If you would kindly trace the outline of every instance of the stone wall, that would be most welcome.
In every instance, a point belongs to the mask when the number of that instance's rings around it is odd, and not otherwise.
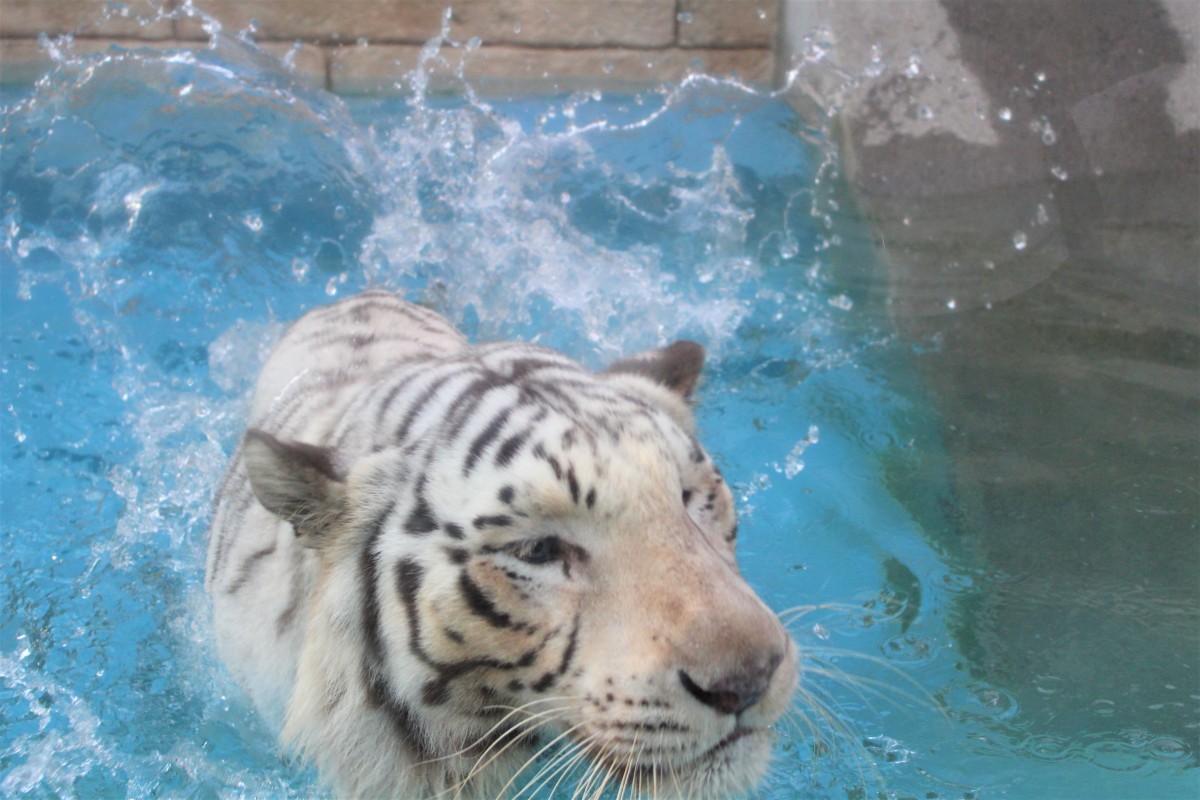
[[[774,73],[779,0],[271,0],[194,0],[193,7],[218,21],[225,31],[238,32],[252,27],[254,39],[273,53],[288,54],[297,71],[319,85],[340,93],[384,93],[408,90],[404,80],[416,65],[422,45],[440,32],[446,10],[452,7],[448,36],[465,47],[445,49],[446,63],[434,65],[432,80],[446,79],[458,69],[473,37],[481,41],[461,66],[476,90],[569,89],[597,83],[639,85],[679,80],[692,70],[739,77],[749,83],[768,84]],[[0,79],[9,83],[29,83],[50,68],[50,59],[37,37],[73,35],[77,51],[103,50],[115,42],[126,47],[183,48],[202,46],[209,38],[200,17],[179,11],[183,0],[124,0],[118,12],[104,0],[0,0]]]

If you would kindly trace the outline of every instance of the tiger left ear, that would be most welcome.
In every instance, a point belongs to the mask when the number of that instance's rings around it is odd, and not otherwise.
[[[705,348],[695,341],[679,340],[665,347],[654,349],[619,361],[607,368],[605,372],[615,374],[635,374],[643,376],[668,389],[685,399],[689,398],[699,381],[705,357]]]
[[[329,539],[328,532],[341,515],[344,509],[345,485],[335,471],[329,451],[313,445],[297,442],[284,442],[261,430],[251,429],[246,434],[243,446],[243,457],[254,494],[262,505],[277,516],[291,523],[301,544],[308,547],[319,547]]]

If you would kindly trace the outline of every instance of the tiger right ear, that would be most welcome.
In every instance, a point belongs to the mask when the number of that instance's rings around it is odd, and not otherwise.
[[[643,376],[686,399],[690,396],[699,381],[705,358],[705,349],[701,344],[687,340],[678,340],[667,346],[651,350],[619,361],[607,368],[606,372],[616,374],[634,374]]]
[[[345,484],[335,470],[328,449],[298,442],[283,442],[262,430],[252,429],[246,433],[243,446],[243,457],[254,494],[262,505],[274,514],[291,523],[300,542],[307,547],[318,547],[328,538],[325,534],[343,513],[345,502]]]

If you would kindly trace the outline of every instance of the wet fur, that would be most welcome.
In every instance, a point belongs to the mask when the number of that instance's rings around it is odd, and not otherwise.
[[[772,726],[788,706],[796,681],[796,649],[782,626],[742,580],[733,556],[737,525],[729,489],[695,437],[688,399],[703,364],[703,348],[687,341],[635,356],[593,374],[556,352],[516,342],[473,347],[441,317],[386,293],[370,292],[309,313],[289,329],[260,374],[247,435],[235,453],[213,515],[207,574],[221,656],[286,746],[308,759],[343,796],[482,796],[582,772],[581,786],[613,785],[660,796],[723,797],[749,790],[765,770]],[[538,773],[529,763],[549,743],[557,756]]]

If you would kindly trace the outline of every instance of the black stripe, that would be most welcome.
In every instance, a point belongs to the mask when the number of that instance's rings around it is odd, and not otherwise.
[[[470,610],[476,615],[481,617],[492,626],[498,628],[516,628],[511,616],[498,610],[491,600],[469,576],[466,571],[461,571],[459,579],[459,588]]]
[[[359,555],[360,582],[365,595],[362,606],[362,625],[366,636],[368,657],[376,664],[382,664],[384,660],[385,646],[379,627],[379,603],[377,587],[379,564],[379,555],[373,548],[374,536]]]
[[[424,495],[425,480],[422,476],[415,491],[416,502],[405,523],[405,530],[409,533],[415,535],[425,535],[438,529],[439,524],[433,516],[432,511]]]
[[[226,588],[227,594],[232,595],[236,593],[249,581],[261,560],[269,556],[275,552],[277,544],[273,541],[267,546],[250,554],[243,562],[236,579]]]
[[[381,709],[385,712],[395,731],[411,757],[418,762],[426,762],[438,755],[429,747],[421,733],[421,726],[410,705],[397,698],[384,677],[373,666],[363,663],[363,679],[369,707]]]
[[[280,636],[284,635],[297,620],[297,614],[303,601],[306,597],[308,588],[304,576],[303,564],[305,559],[305,548],[295,547],[290,551],[290,564],[289,603],[282,613],[276,618],[276,633]]]
[[[511,413],[511,408],[505,408],[491,420],[485,429],[474,439],[469,448],[468,453],[463,469],[463,476],[465,477],[470,474],[484,449],[499,436]]]
[[[466,423],[475,413],[489,392],[509,385],[507,379],[495,372],[485,368],[476,373],[475,379],[461,391],[448,406],[443,418],[444,429],[455,434],[465,427]]]
[[[423,370],[414,372],[404,375],[389,388],[376,410],[375,426],[380,428],[398,395],[424,374]]]
[[[441,376],[434,380],[418,397],[413,400],[409,411],[402,422],[393,435],[393,442],[402,443],[406,440],[409,430],[425,406],[448,381],[462,374],[461,369]]]
[[[487,527],[507,527],[512,525],[512,518],[506,515],[494,515],[490,516],[482,516],[476,517],[473,521],[473,525],[477,530],[481,530]]]
[[[497,452],[494,463],[498,467],[506,467],[523,447],[531,432],[527,429],[505,440]]]
[[[569,668],[575,654],[580,623],[580,616],[576,614],[568,640],[559,664],[555,671],[543,674],[530,688],[534,691],[541,693],[552,686],[556,681],[564,675]]]
[[[567,480],[573,504],[579,505],[580,487],[572,465],[567,472]]]
[[[406,557],[397,562],[394,569],[397,590],[405,610],[408,623],[408,644],[410,652],[422,663],[440,673],[441,681],[445,683],[473,670],[483,668],[502,670],[510,670],[526,667],[533,663],[544,642],[533,649],[524,653],[513,663],[490,658],[481,658],[448,663],[438,662],[425,651],[421,643],[422,633],[422,623],[417,602],[424,576],[424,569],[412,557]]]

